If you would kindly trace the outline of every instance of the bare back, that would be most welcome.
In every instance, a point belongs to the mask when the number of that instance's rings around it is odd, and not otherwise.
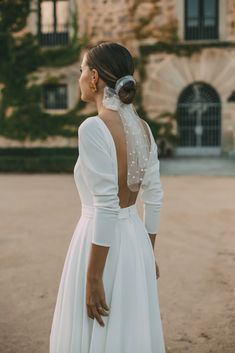
[[[117,159],[118,167],[118,183],[119,189],[118,194],[119,200],[119,204],[121,208],[129,207],[135,203],[138,196],[138,191],[134,192],[129,189],[127,185],[127,170],[128,172],[127,163],[127,158],[126,143],[125,134],[121,118],[117,111],[108,111],[99,116],[107,126],[113,138],[115,144],[116,150]],[[145,123],[142,119],[141,121],[148,136],[150,140],[149,132]]]

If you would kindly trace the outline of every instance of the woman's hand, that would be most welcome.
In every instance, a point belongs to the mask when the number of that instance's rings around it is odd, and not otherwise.
[[[160,276],[160,273],[158,265],[156,260],[155,260],[156,274],[157,280]]]
[[[110,315],[105,311],[108,311],[109,309],[107,304],[106,303],[103,281],[101,277],[99,278],[89,278],[88,276],[86,286],[86,301],[88,316],[93,319],[96,318],[100,325],[104,327],[104,323],[101,317],[101,315],[106,316]]]

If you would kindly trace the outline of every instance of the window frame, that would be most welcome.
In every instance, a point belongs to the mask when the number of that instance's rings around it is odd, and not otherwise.
[[[44,83],[42,86],[41,99],[43,111],[44,110],[49,112],[54,111],[67,111],[69,108],[69,97],[68,84],[64,83]],[[46,95],[48,92],[47,88],[52,89],[56,89],[61,87],[66,88],[65,93],[64,101],[62,104],[60,100],[59,99],[59,105],[57,100],[57,102],[55,102],[55,105],[51,107],[48,104],[47,106]],[[55,91],[55,95],[57,94]]]
[[[204,1],[206,0],[198,0],[198,23],[199,23],[195,30],[197,34],[195,36],[195,33],[190,33],[190,27],[188,24],[190,17],[188,17],[188,11],[189,1],[191,0],[185,0],[184,3],[184,40],[186,41],[203,40],[201,41],[208,40],[218,40],[219,38],[219,0],[215,0],[215,22],[214,29],[212,26],[212,31],[213,31],[211,36],[207,36],[206,33],[208,33],[208,29],[209,28],[204,25],[204,21],[206,17],[204,15]]]
[[[47,46],[49,47],[59,45],[67,45],[69,41],[69,18],[67,22],[67,26],[66,30],[62,31],[58,31],[58,21],[57,16],[56,3],[61,2],[67,2],[70,0],[38,0],[38,29],[37,31],[38,35],[38,39],[41,46]],[[51,2],[53,5],[53,31],[47,32],[46,33],[42,32],[42,17],[41,4],[46,1]]]

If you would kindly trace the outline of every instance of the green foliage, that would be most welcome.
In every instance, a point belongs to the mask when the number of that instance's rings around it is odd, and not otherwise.
[[[54,173],[72,173],[76,160],[77,156],[73,157],[69,156],[59,156],[55,154],[54,156],[46,157],[32,157],[28,158],[18,157],[11,157],[9,156],[0,158],[0,172],[5,172],[3,173],[9,172],[20,173],[24,172],[37,173],[43,173],[47,172]]]
[[[79,103],[74,109],[63,115],[53,115],[42,111],[39,105],[40,104],[27,102],[27,105],[22,105],[12,113],[11,117],[2,121],[1,124],[2,135],[6,137],[23,141],[27,138],[31,140],[39,139],[44,140],[49,136],[57,136],[76,137],[79,124],[87,117],[82,115],[77,115],[77,111],[79,111],[84,103]]]
[[[29,12],[30,4],[30,0],[1,0],[0,5],[0,32],[2,36],[5,33],[10,33],[17,32],[21,30],[25,27],[27,18]],[[2,45],[2,40],[1,43]]]
[[[43,140],[50,136],[66,136],[70,137],[77,136],[77,127],[86,117],[78,113],[84,107],[85,103],[81,101],[69,112],[58,116],[43,111],[41,105],[41,85],[34,85],[28,86],[28,76],[42,67],[50,66],[57,67],[69,65],[78,61],[82,48],[86,46],[88,41],[86,37],[78,43],[78,26],[76,13],[70,13],[73,32],[68,45],[56,48],[42,49],[39,44],[37,38],[30,33],[20,35],[16,32],[24,30],[30,7],[30,0],[0,0],[0,7],[0,80],[0,134],[9,138],[23,141],[27,138],[33,140],[38,138]],[[140,55],[134,59],[142,84],[146,77],[146,64],[151,53],[166,53],[184,56],[190,56],[194,53],[210,47],[217,48],[225,48],[234,47],[235,43],[222,42],[180,43],[177,34],[177,27],[174,21],[163,28],[165,35],[162,40],[150,45],[140,45],[139,50]],[[136,100],[136,108],[140,116],[148,122],[155,138],[160,146],[162,141],[168,141],[173,147],[176,143],[177,139],[173,131],[173,121],[175,117],[166,122],[159,116],[152,122],[143,107],[142,96],[142,87],[138,86]],[[139,34],[148,24],[152,17],[151,13],[149,18],[143,20],[137,30]],[[35,162],[39,166],[40,162],[32,161],[31,168]],[[133,6],[137,8],[137,3]],[[168,117],[170,113],[165,113]]]
[[[78,147],[74,148],[66,147],[58,147],[54,148],[40,147],[28,148],[13,147],[9,148],[0,148],[0,172],[19,172],[42,173],[46,172],[55,173],[72,173],[76,160],[78,156]]]
[[[82,49],[87,43],[87,37],[79,42],[77,40],[77,34],[78,28],[76,14],[70,14],[72,21],[73,29],[73,33],[68,45],[51,49],[44,49],[40,47],[37,38],[30,33],[15,35],[15,32],[24,29],[29,11],[29,0],[18,0],[16,5],[14,0],[5,0],[0,3],[0,16],[1,20],[0,25],[0,91],[0,134],[6,137],[23,141],[24,139],[29,138],[33,140],[37,138],[45,139],[49,136],[57,135],[66,136],[77,136],[77,127],[84,118],[78,111],[84,107],[85,102],[79,102],[74,109],[63,115],[52,115],[43,111],[41,105],[41,85],[34,85],[28,86],[28,75],[36,71],[41,67],[51,66],[56,67],[66,66],[78,61]]]
[[[146,56],[155,53],[161,53],[163,52],[169,54],[174,54],[178,56],[190,56],[194,54],[195,52],[199,52],[204,49],[207,48],[233,48],[235,47],[235,43],[231,42],[214,42],[186,43],[180,43],[177,41],[167,42],[163,42],[159,41],[154,44],[148,45],[141,45],[139,48],[141,56]]]

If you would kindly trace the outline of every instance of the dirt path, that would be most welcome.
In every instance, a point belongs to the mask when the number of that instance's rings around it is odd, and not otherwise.
[[[165,193],[159,236],[156,243],[155,252],[160,268],[160,276],[158,287],[167,353],[235,353],[235,178],[226,177],[162,176],[162,182]],[[0,318],[0,353],[47,353],[51,323],[59,281],[68,245],[80,215],[80,203],[72,175],[13,175],[1,174],[0,179],[0,243],[1,247],[0,258],[1,263],[0,282],[1,289],[0,302],[1,313]]]

